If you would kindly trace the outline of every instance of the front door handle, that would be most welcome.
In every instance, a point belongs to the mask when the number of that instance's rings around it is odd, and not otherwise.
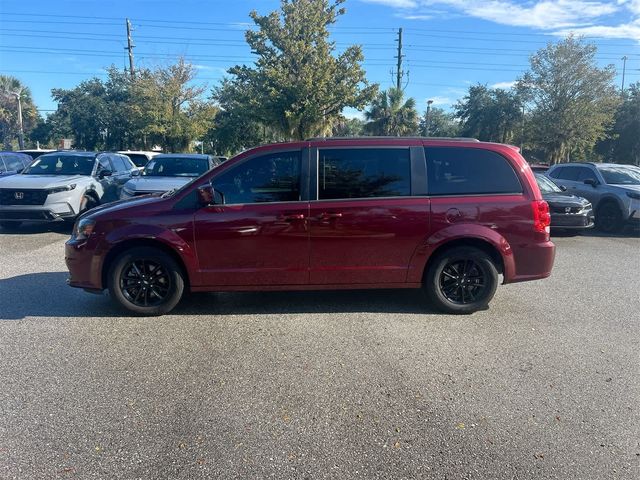
[[[302,214],[290,214],[288,215],[282,215],[280,218],[281,220],[288,221],[304,220],[306,215]]]

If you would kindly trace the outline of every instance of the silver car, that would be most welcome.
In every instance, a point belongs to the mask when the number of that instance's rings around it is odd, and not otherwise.
[[[205,154],[160,154],[151,159],[140,175],[126,183],[122,191],[121,198],[126,199],[154,193],[162,193],[182,186],[220,164],[224,157],[217,157]]]
[[[595,218],[596,226],[603,232],[612,233],[619,230],[626,224],[640,225],[640,167],[629,165],[606,163],[568,163],[553,165],[546,173],[557,184],[566,188],[568,192],[588,199],[592,204],[595,211]]]
[[[138,172],[135,166],[128,157],[115,153],[103,153],[72,151],[60,151],[40,156],[27,168],[22,173],[0,179],[0,226],[7,228],[17,227],[23,221],[49,222],[58,221],[74,221],[79,214],[100,204],[118,200],[122,187],[132,176],[132,172]]]

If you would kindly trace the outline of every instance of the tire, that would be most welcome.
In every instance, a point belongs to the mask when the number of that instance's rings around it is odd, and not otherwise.
[[[619,208],[615,203],[608,201],[598,208],[595,220],[597,229],[605,233],[617,233],[622,227],[622,214]]]
[[[497,269],[491,257],[483,251],[474,247],[453,247],[440,253],[430,263],[425,274],[423,282],[423,289],[431,305],[446,313],[457,314],[470,314],[486,308],[494,295],[499,281]]]
[[[0,223],[0,227],[6,230],[13,230],[18,228],[22,223],[21,221],[1,221]]]
[[[108,288],[111,296],[118,304],[134,314],[142,316],[156,316],[165,314],[171,311],[180,301],[184,292],[184,274],[180,266],[172,257],[159,249],[148,247],[135,247],[123,252],[113,261],[108,274]]]

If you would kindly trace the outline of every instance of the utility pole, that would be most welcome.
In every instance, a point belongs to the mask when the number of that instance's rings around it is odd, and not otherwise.
[[[622,78],[621,93],[624,94],[625,79],[626,67],[626,62],[628,57],[626,55],[621,58],[623,61],[623,69]]]
[[[124,48],[128,51],[130,71],[130,74],[133,78],[135,72],[134,71],[134,60],[133,49],[135,46],[133,43],[131,35],[131,23],[127,17],[126,21],[127,39],[127,44],[128,46]]]
[[[397,41],[398,45],[397,56],[396,87],[399,91],[401,89],[402,77],[403,77],[402,64],[402,57],[403,59],[402,50],[402,37],[403,29],[399,27],[398,33],[398,37]]]
[[[521,130],[521,134],[520,151],[522,155],[524,142],[525,128],[525,106],[523,103],[522,108],[522,115]]]
[[[425,137],[429,137],[430,135],[430,122],[431,106],[433,102],[430,98],[427,102],[427,106],[425,124]]]

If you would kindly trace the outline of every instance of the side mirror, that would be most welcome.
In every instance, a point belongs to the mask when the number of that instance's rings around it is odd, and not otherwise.
[[[131,176],[133,177],[137,177],[141,175],[141,171],[136,168],[131,171]]]
[[[106,177],[112,176],[113,172],[109,170],[101,170],[98,175],[98,179],[102,179]]]
[[[567,187],[563,185],[559,186],[559,188],[563,191],[567,191]]]
[[[595,188],[598,184],[597,180],[596,180],[592,178],[588,178],[584,180],[584,184],[590,185]]]
[[[202,186],[197,189],[197,194],[198,202],[201,206],[205,206],[216,205],[224,204],[224,194],[214,188],[212,184],[209,183]]]

